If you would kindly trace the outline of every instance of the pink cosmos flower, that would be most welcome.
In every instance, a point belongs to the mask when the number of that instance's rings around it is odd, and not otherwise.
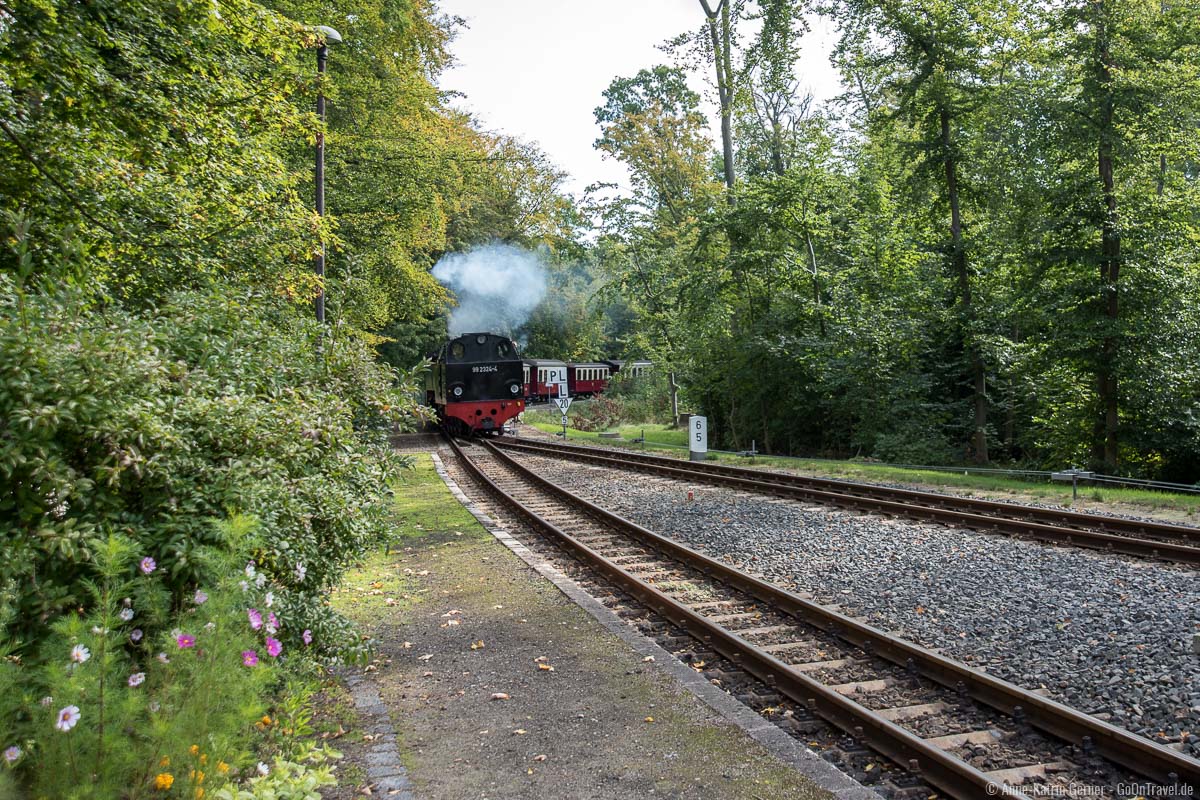
[[[282,644],[277,640],[268,636],[265,641],[269,655],[272,657],[278,657],[282,650]]]
[[[243,665],[247,667],[253,667],[257,665],[258,661],[258,657],[256,651],[252,650],[242,651]]]
[[[151,557],[147,556],[142,559],[139,565],[141,571],[145,574],[149,574],[156,570],[157,565],[155,560]]]
[[[13,745],[4,750],[4,757],[8,764],[14,764],[22,755],[21,747]]]
[[[81,717],[80,710],[77,706],[71,705],[60,710],[57,715],[55,727],[62,732],[68,732],[75,726]]]
[[[141,629],[135,629],[130,632],[129,637],[134,643],[139,642],[143,637],[143,633]]]
[[[313,639],[312,634],[310,629],[305,629],[302,635],[302,639],[305,645],[310,645]]]
[[[262,617],[256,608],[250,608],[247,612],[251,629],[257,630],[261,628],[263,623]]]
[[[208,597],[206,593],[201,590],[197,589],[194,595],[193,600],[196,605],[201,605],[207,601]]]
[[[178,647],[182,649],[191,648],[195,646],[196,641],[194,636],[187,634],[180,634],[176,639]]]
[[[139,672],[131,675],[128,679],[128,685],[131,687],[136,687],[141,685],[145,679],[145,673]]]

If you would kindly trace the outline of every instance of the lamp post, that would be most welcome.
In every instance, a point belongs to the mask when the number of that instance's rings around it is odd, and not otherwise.
[[[340,43],[343,39],[336,30],[327,26],[317,26],[313,29],[324,37],[317,49],[318,93],[316,107],[319,124],[316,136],[315,155],[315,196],[316,212],[319,217],[324,216],[325,209],[324,186],[324,151],[325,99],[323,92],[323,77],[326,72],[329,44]],[[317,321],[323,324],[325,320],[325,301],[324,286],[325,264],[325,245],[322,240],[318,253],[314,257],[314,271],[318,279],[318,293],[313,304]]]

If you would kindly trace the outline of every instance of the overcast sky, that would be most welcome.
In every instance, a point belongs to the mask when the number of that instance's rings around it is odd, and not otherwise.
[[[451,49],[458,63],[444,74],[440,82],[443,89],[461,91],[467,96],[457,104],[475,115],[486,128],[538,143],[571,177],[567,189],[578,194],[588,185],[600,181],[626,183],[624,167],[603,157],[591,146],[599,134],[592,112],[602,101],[601,94],[616,76],[630,77],[643,68],[669,62],[669,56],[656,48],[667,39],[700,26],[705,19],[698,0],[609,0],[603,4],[578,0],[440,0],[441,12],[466,18],[468,27],[461,30]],[[804,55],[797,69],[802,84],[821,101],[839,93],[838,78],[827,59],[836,35],[828,24],[815,19],[812,33],[804,39]],[[693,88],[704,90],[703,77],[694,77]]]

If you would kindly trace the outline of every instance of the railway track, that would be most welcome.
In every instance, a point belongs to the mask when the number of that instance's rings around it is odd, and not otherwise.
[[[857,510],[969,528],[981,532],[1025,537],[1056,544],[1083,547],[1123,554],[1200,565],[1200,528],[1036,507],[846,481],[806,477],[706,462],[691,462],[673,458],[601,448],[499,438],[494,444],[512,451],[573,460],[612,468],[646,473]]]
[[[1104,787],[1108,797],[1135,796],[1116,787],[1154,782],[1164,795],[1191,796],[1200,785],[1200,762],[814,603],[705,556],[610,513],[540,477],[490,443],[470,448],[478,462],[452,442],[463,468],[497,500],[592,571],[696,640],[702,650],[715,653],[799,708],[824,719],[949,796],[954,798],[1066,796],[1082,787]]]

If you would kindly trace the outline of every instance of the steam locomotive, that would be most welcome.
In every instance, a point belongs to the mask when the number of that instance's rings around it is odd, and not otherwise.
[[[479,432],[489,433],[500,432],[504,424],[524,410],[524,366],[514,342],[507,337],[489,333],[468,333],[449,340],[433,357],[426,384],[426,402],[436,409],[439,421],[448,432],[463,435]]]

